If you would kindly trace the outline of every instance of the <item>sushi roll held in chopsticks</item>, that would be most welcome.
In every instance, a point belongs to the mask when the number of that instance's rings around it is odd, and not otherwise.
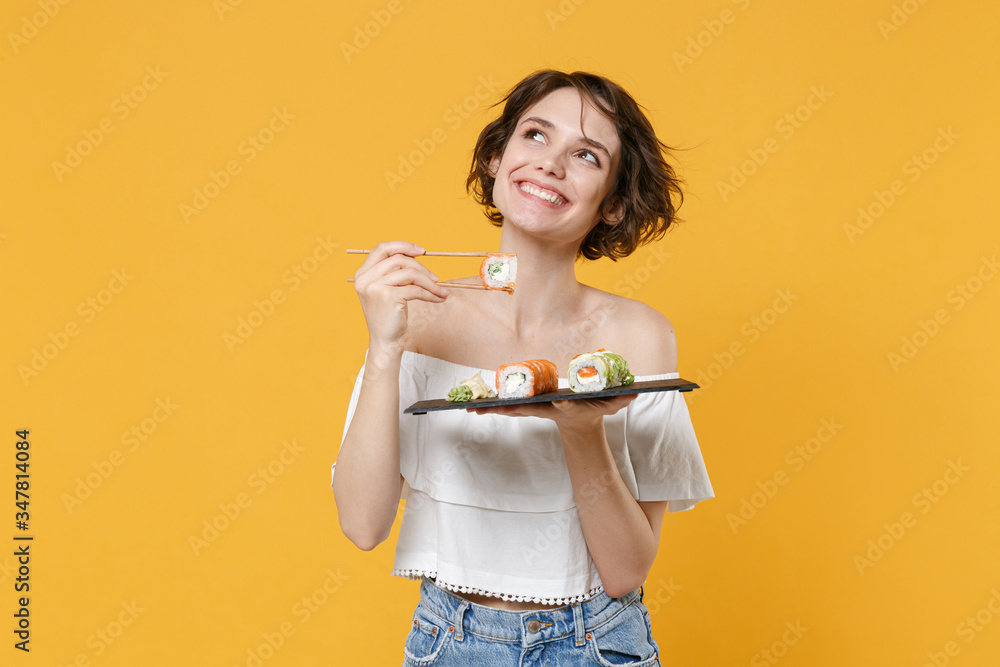
[[[571,360],[568,372],[568,379],[571,389],[575,392],[594,392],[630,384],[634,381],[634,377],[629,371],[627,361],[619,355],[609,352],[602,348],[592,353],[579,354]]]
[[[496,388],[500,398],[525,398],[548,392],[555,391],[558,387],[558,369],[553,362],[543,359],[504,364],[496,370]]]
[[[517,267],[517,259],[515,254],[495,253],[489,253],[482,263],[480,273],[483,284],[488,290],[502,290],[513,294]]]

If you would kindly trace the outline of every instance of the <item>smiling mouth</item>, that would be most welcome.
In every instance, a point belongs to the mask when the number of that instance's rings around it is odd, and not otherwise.
[[[517,184],[522,191],[548,202],[558,206],[563,206],[568,202],[554,192],[542,189],[526,181],[523,181]]]

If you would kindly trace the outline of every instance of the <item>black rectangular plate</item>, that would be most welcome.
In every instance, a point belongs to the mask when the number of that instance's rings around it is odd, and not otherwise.
[[[504,399],[483,399],[466,402],[453,402],[446,399],[438,399],[419,401],[407,408],[404,413],[417,415],[435,411],[479,407],[483,408],[518,404],[551,402],[561,400],[588,399],[609,397],[620,395],[677,390],[675,391],[687,392],[700,387],[697,384],[680,378],[635,382],[630,385],[618,387],[597,392],[573,392],[569,387],[526,398]]]

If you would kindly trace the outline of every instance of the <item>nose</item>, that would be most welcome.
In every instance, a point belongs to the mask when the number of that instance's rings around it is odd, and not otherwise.
[[[561,152],[554,150],[550,150],[538,158],[537,169],[546,173],[551,174],[557,178],[562,178],[565,173],[565,167]]]

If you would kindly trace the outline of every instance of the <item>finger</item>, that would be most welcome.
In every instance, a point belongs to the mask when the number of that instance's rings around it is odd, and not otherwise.
[[[559,411],[565,415],[570,415],[574,413],[579,414],[584,414],[595,407],[600,407],[600,403],[594,403],[589,400],[567,400],[555,401],[551,404],[555,410]]]
[[[603,397],[596,397],[584,400],[593,405],[603,405],[605,406],[618,404],[622,405],[626,405],[636,398],[639,394],[620,394],[616,395]]]
[[[601,397],[597,397],[590,399],[585,399],[587,403],[596,407],[609,408],[613,408],[617,409],[626,405],[632,401],[637,395],[613,395],[615,396]]]
[[[391,286],[403,287],[413,285],[421,287],[443,299],[449,294],[448,288],[438,285],[426,269],[422,271],[410,268],[406,268],[393,272],[385,277],[382,283]]]
[[[357,278],[360,273],[363,273],[375,265],[387,258],[394,255],[403,255],[413,257],[419,256],[427,252],[424,248],[410,242],[402,241],[390,241],[386,242],[381,242],[373,249],[368,254],[355,276]]]
[[[530,403],[528,404],[520,404],[512,406],[502,406],[497,409],[497,414],[509,416],[534,417],[549,418],[553,409],[549,404],[539,403]]]
[[[399,294],[403,300],[409,301],[412,300],[418,300],[433,303],[441,303],[445,301],[445,297],[441,297],[419,286],[414,285],[392,288],[400,291]]]
[[[612,414],[616,413],[630,404],[633,400],[637,398],[639,394],[630,394],[626,395],[615,396],[610,400],[608,402],[613,412]]]
[[[375,293],[382,293],[385,288],[403,287],[416,284],[432,292],[441,299],[445,298],[449,292],[447,288],[437,285],[437,276],[414,260],[408,259],[404,261],[387,260],[376,267],[360,278],[355,280],[355,288],[358,294],[363,297],[369,296]],[[403,264],[398,268],[393,267],[399,264]]]
[[[355,282],[362,280],[372,281],[381,278],[395,270],[408,267],[427,271],[428,274],[433,275],[420,261],[408,255],[396,253],[387,256],[377,263],[368,267],[362,266],[355,273]]]
[[[528,413],[518,409],[519,406],[493,406],[495,407],[477,408],[466,408],[466,412],[474,412],[477,414],[494,414],[510,416],[531,416]]]
[[[386,276],[400,270],[409,268],[422,273],[434,281],[439,280],[438,276],[417,260],[407,256],[397,254],[389,257],[362,273],[360,269],[355,273],[355,284],[360,283],[365,286],[384,280]]]

